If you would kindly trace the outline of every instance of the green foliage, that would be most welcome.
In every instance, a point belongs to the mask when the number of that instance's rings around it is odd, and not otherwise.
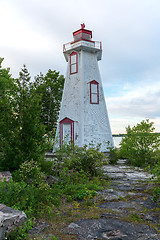
[[[36,215],[42,213],[46,211],[51,211],[50,207],[53,207],[53,205],[56,199],[55,199],[51,188],[45,180],[45,176],[43,172],[41,172],[41,169],[38,163],[32,160],[22,163],[19,170],[14,173],[14,179],[19,182],[10,181],[12,182],[0,182],[0,191],[2,194],[2,196],[0,196],[0,202],[5,204],[16,209],[23,210],[24,210],[26,214],[30,215],[34,214]]]
[[[48,140],[54,138],[57,122],[59,110],[63,91],[64,81],[64,76],[60,75],[59,76],[59,72],[49,69],[45,76],[43,76],[43,74],[38,75],[35,79],[35,83],[36,92],[42,95],[42,105],[43,103],[42,110],[42,115],[41,119],[42,123],[46,126],[45,131],[48,137]]]
[[[15,141],[15,135],[14,131],[16,127],[15,124],[15,117],[12,110],[13,106],[15,90],[16,88],[15,84],[15,80],[13,79],[9,73],[9,69],[3,69],[1,65],[3,59],[0,59],[0,171],[4,170],[3,169],[3,163],[5,163],[7,155],[12,151],[11,143]]]
[[[60,171],[59,176],[61,180],[61,181],[60,185],[62,190],[61,192],[66,195],[68,201],[77,200],[81,200],[87,197],[92,197],[96,195],[96,191],[102,190],[101,181],[96,178],[92,180],[90,180],[88,176],[83,171],[79,172],[75,170],[70,170],[66,167]]]
[[[151,160],[151,156],[153,152],[157,150],[160,145],[160,140],[159,135],[153,133],[155,128],[153,126],[154,122],[149,122],[149,120],[144,120],[139,124],[138,124],[132,128],[129,125],[126,129],[127,134],[126,135],[122,140],[121,144],[120,153],[123,157],[128,159],[129,163],[134,165],[137,166],[141,166],[146,165],[152,163]]]
[[[89,147],[91,148],[87,148],[87,146],[81,147],[75,146],[72,144],[70,145],[65,145],[58,151],[56,153],[58,160],[55,164],[54,169],[57,175],[61,180],[61,187],[62,191],[66,196],[68,201],[77,200],[81,200],[85,198],[91,198],[95,196],[97,191],[102,190],[102,185],[101,181],[97,178],[92,176],[101,176],[102,172],[101,168],[103,164],[103,160],[107,157],[103,153],[99,152],[98,146],[97,148]]]
[[[36,77],[35,81],[31,81],[30,75],[25,65],[23,66],[18,79],[13,79],[9,73],[9,69],[3,69],[1,66],[3,59],[0,59],[0,135],[0,171],[7,170],[13,171],[17,170],[22,163],[31,159],[43,163],[42,159],[47,148],[51,148],[51,144],[54,144],[49,139],[53,139],[58,116],[58,113],[63,90],[64,78],[59,72],[49,70],[45,76],[41,75]],[[49,147],[48,143],[51,143]],[[47,134],[45,138],[45,134]]]
[[[48,210],[49,212],[49,207],[53,208],[54,200],[53,196],[52,195],[52,190],[46,186],[43,182],[36,186],[32,184],[26,184],[28,183],[22,181],[20,182],[16,182],[12,181],[10,182],[0,182],[0,190],[1,194],[0,198],[0,202],[6,205],[15,209],[22,210],[29,216],[41,216],[44,211],[45,214]]]
[[[51,236],[51,240],[58,240],[58,238],[53,235]]]
[[[42,158],[40,162],[39,160],[39,164],[41,168],[41,169],[45,174],[46,175],[52,175],[53,173],[54,161],[47,159],[47,160],[43,158]]]
[[[7,236],[7,239],[10,240],[29,240],[28,236],[28,232],[31,228],[32,230],[33,225],[33,221],[32,220],[28,220],[21,226],[20,226],[13,231],[12,233]]]
[[[44,174],[41,170],[40,166],[37,162],[32,160],[30,161],[26,161],[20,165],[20,166],[19,170],[14,173],[14,179],[20,181],[20,180],[24,181],[28,183],[33,183],[34,185],[38,185],[42,182],[45,182],[45,176]]]
[[[153,190],[153,199],[154,201],[158,201],[160,194],[160,149],[159,151],[160,143],[160,138],[159,134],[154,133],[155,128],[153,126],[154,122],[149,122],[149,120],[144,120],[139,124],[138,124],[131,129],[130,125],[126,129],[127,133],[125,137],[122,139],[120,151],[120,155],[121,155],[125,158],[127,158],[129,163],[139,167],[140,166],[147,166],[147,168],[149,164],[151,170],[150,171],[153,175],[155,186]]]
[[[10,77],[9,73],[3,69],[1,69],[1,73],[2,71],[4,76],[2,79],[0,75],[0,80],[5,82],[7,78],[12,82],[7,88],[3,90],[2,94],[1,103],[2,109],[2,114],[0,118],[0,131],[1,141],[0,150],[1,154],[0,169],[13,171],[17,169],[21,163],[27,160],[33,159],[34,160],[40,160],[44,153],[46,149],[46,145],[44,137],[45,129],[44,125],[40,122],[42,105],[41,104],[41,95],[34,93],[36,93],[33,87],[33,83],[31,81],[30,76],[25,65],[19,75],[19,78],[14,80]]]
[[[63,147],[57,154],[58,160],[52,161],[44,161],[44,153],[46,149],[46,138],[53,138],[57,122],[58,113],[63,90],[64,80],[63,76],[60,76],[58,72],[49,70],[46,76],[40,75],[32,82],[25,65],[20,73],[18,79],[13,79],[9,73],[9,69],[2,69],[1,64],[2,60],[0,60],[0,155],[0,170],[8,170],[13,171],[13,180],[9,182],[0,182],[0,202],[10,207],[24,211],[28,216],[43,217],[52,217],[54,206],[59,203],[61,199],[67,199],[68,201],[88,199],[88,205],[96,194],[96,192],[103,189],[103,184],[99,177],[102,173],[101,169],[105,155],[99,152],[99,148],[90,147],[90,148],[85,147],[81,148],[71,145]],[[18,240],[23,239],[27,239],[27,232],[32,224],[28,222],[14,232],[7,238],[11,240],[14,239]],[[45,181],[45,174],[53,174],[60,179],[51,186]],[[57,239],[54,235],[52,239]]]
[[[155,186],[153,190],[153,199],[154,201],[158,201],[160,198],[160,160],[151,168],[150,173],[153,174],[153,175]],[[160,154],[160,151],[159,152]]]
[[[78,200],[82,200],[87,197],[92,197],[96,195],[97,194],[96,191],[92,190],[89,190],[84,184],[80,184],[74,185],[76,184],[70,184],[72,185],[67,185],[65,188],[64,194],[65,193],[67,195],[67,199]]]
[[[135,214],[130,214],[128,217],[128,219],[135,222],[135,223],[139,223],[143,221],[140,215],[137,214],[139,213],[133,213]]]
[[[90,176],[97,176],[102,174],[102,172],[103,160],[106,159],[105,153],[99,152],[99,147],[95,148],[93,147],[87,148],[87,146],[81,147],[75,146],[71,144],[72,145],[67,145],[63,146],[60,150],[56,152],[56,155],[59,161],[63,160],[65,167],[66,165],[69,169],[73,169],[79,172],[83,171],[84,172],[88,174]]]
[[[117,164],[117,162],[119,158],[119,149],[115,147],[116,148],[112,147],[108,147],[109,151],[109,163],[112,164]]]

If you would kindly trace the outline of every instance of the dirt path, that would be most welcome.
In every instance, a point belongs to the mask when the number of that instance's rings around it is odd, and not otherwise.
[[[63,233],[70,235],[76,235],[78,239],[82,240],[89,239],[96,239],[103,240],[107,239],[116,240],[160,240],[160,204],[152,202],[152,196],[150,192],[152,184],[145,181],[152,176],[142,170],[139,168],[133,168],[126,166],[124,160],[120,160],[116,166],[109,165],[104,167],[105,176],[110,178],[111,182],[110,188],[105,190],[98,193],[96,201],[101,202],[98,206],[99,209],[103,210],[101,215],[96,219],[82,219],[77,221],[70,224],[65,228],[64,227]]]

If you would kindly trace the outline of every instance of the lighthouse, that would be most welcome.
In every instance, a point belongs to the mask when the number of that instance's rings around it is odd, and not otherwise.
[[[98,65],[98,61],[100,61],[102,56],[102,46],[101,42],[95,41],[92,40],[92,31],[85,29],[85,25],[81,23],[81,28],[73,33],[73,41],[63,45],[63,51],[65,59],[67,63],[67,69],[59,117],[56,134],[56,142],[54,148],[60,147],[65,143],[69,143],[71,142],[79,146],[90,145],[95,146],[101,144],[100,151],[107,152],[109,147],[113,146],[113,142],[109,120],[105,101],[101,79]]]

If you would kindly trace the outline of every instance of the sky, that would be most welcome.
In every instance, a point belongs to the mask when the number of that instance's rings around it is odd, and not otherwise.
[[[2,67],[9,67],[13,77],[18,77],[19,72],[25,63],[32,78],[41,72],[44,74],[50,69],[58,71],[65,76],[67,65],[63,53],[63,44],[73,40],[72,33],[80,28],[80,23],[85,23],[86,29],[92,30],[93,40],[102,42],[102,59],[99,63],[99,65],[104,92],[111,128],[113,134],[124,133],[128,124],[132,127],[143,120],[150,119],[154,124],[156,132],[160,132],[160,0],[101,0],[97,1],[89,0],[5,0],[0,0],[0,21],[1,25],[0,38],[0,57],[4,58]]]

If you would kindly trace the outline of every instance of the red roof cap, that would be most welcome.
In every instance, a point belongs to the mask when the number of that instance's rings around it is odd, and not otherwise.
[[[78,31],[73,32],[73,36],[77,36],[75,35],[82,33],[83,34],[84,33],[90,35],[90,38],[92,38],[92,31],[85,29],[85,24],[83,24],[85,23],[81,24],[81,29],[77,30]]]

